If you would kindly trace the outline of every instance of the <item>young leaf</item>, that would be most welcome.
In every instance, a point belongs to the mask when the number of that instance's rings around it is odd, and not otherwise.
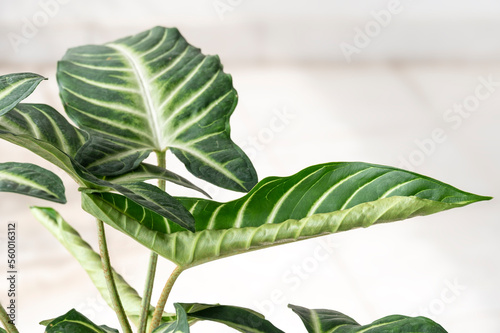
[[[106,282],[103,275],[100,255],[94,251],[88,243],[83,240],[77,231],[73,228],[52,208],[32,207],[31,212],[35,217],[70,253],[77,260],[87,273],[101,295],[108,305],[112,306]],[[141,311],[141,298],[135,290],[117,272],[113,270],[114,279],[127,316],[137,327]],[[150,307],[150,313],[154,311],[154,307]]]
[[[22,194],[47,200],[59,203],[66,203],[65,190],[63,183],[59,177],[50,171],[33,164],[27,163],[22,163],[8,162],[0,164],[0,191]]]
[[[59,63],[57,75],[61,96],[68,114],[81,128],[93,130],[147,149],[162,151],[169,149],[185,164],[188,170],[196,176],[222,187],[239,191],[249,191],[257,181],[256,173],[248,157],[230,138],[229,118],[237,104],[237,94],[233,87],[230,75],[224,73],[218,57],[203,55],[200,50],[188,44],[176,28],[156,27],[150,30],[103,45],[89,45],[70,49]]]
[[[386,333],[390,332],[405,333],[446,333],[443,327],[428,318],[422,317],[410,317],[399,315],[388,316],[375,321],[368,325],[361,326],[351,318],[337,311],[320,309],[313,310],[293,305],[288,305],[302,320],[306,328],[308,333],[359,333],[363,332],[378,333]]]
[[[100,196],[83,194],[82,205],[85,210],[119,230],[132,237],[142,244],[182,267],[189,267],[228,256],[284,243],[386,222],[401,220],[415,216],[435,213],[491,198],[479,196],[459,190],[451,186],[430,178],[406,171],[384,166],[355,162],[351,163],[329,163],[310,167],[290,177],[271,177],[260,182],[251,192],[239,199],[225,203],[193,198],[178,198],[195,217],[197,233],[189,233],[181,231],[173,225],[160,231],[151,230],[151,225],[165,225],[169,223],[159,216],[128,204],[125,198],[109,193]]]
[[[31,73],[17,73],[0,76],[0,116],[6,113],[15,107],[15,106],[32,93],[41,81],[47,79],[37,74]]]
[[[153,330],[153,333],[190,333],[189,324],[186,312],[180,304],[175,303],[174,305],[176,312],[176,318],[175,322],[171,323],[164,324]]]
[[[48,324],[45,332],[48,333],[111,333],[108,327],[106,330],[102,327],[97,326],[84,316],[75,310],[73,309],[65,314],[55,319]]]
[[[260,314],[252,310],[240,307],[220,305],[214,305],[195,303],[180,303],[186,312],[189,318],[195,318],[201,320],[205,320],[212,321],[224,324],[240,332],[247,333],[284,333],[283,331],[277,328],[268,321]]]

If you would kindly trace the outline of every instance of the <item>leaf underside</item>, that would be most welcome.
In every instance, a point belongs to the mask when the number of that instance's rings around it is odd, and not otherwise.
[[[430,178],[406,171],[384,166],[355,162],[341,162],[312,166],[290,177],[272,177],[263,180],[248,194],[239,199],[225,203],[193,198],[178,198],[193,215],[196,222],[196,233],[189,233],[156,214],[147,211],[119,195],[110,193],[84,194],[82,198],[83,209],[135,239],[142,244],[182,267],[192,266],[231,255],[289,242],[381,223],[400,220],[415,216],[426,215],[480,201],[490,199],[459,190],[451,186]]]
[[[337,311],[321,309],[309,309],[293,305],[288,306],[300,317],[306,328],[308,333],[359,333],[363,332],[378,333],[446,333],[443,327],[428,318],[422,317],[410,317],[399,315],[391,315],[375,321],[370,324],[362,326],[353,319]]]
[[[233,87],[230,75],[224,73],[218,56],[204,56],[200,50],[188,44],[175,28],[156,27],[150,30],[103,45],[89,45],[70,49],[59,63],[57,77],[61,96],[68,115],[81,127],[147,150],[163,151],[170,149],[194,175],[224,188],[245,192],[251,189],[257,181],[256,173],[250,161],[240,148],[231,141],[229,119],[237,103],[237,94]]]
[[[171,323],[167,323],[160,326],[153,330],[153,333],[188,333],[190,332],[188,319],[185,311],[183,307],[179,304],[175,303],[174,305],[176,312],[176,317],[175,321]]]

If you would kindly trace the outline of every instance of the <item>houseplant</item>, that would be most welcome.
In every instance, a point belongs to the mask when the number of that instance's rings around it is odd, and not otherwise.
[[[190,324],[200,320],[218,321],[243,332],[282,332],[254,311],[233,306],[175,303],[176,314],[165,313],[164,308],[173,285],[183,270],[221,258],[267,247],[342,231],[429,214],[489,199],[462,191],[428,177],[395,168],[359,162],[337,162],[311,166],[289,177],[272,177],[259,181],[249,158],[230,138],[229,119],[237,103],[237,95],[229,75],[225,74],[217,57],[204,55],[185,40],[176,29],[156,28],[103,45],[89,45],[70,49],[59,63],[57,77],[66,114],[79,126],[74,126],[49,105],[20,103],[44,79],[39,74],[23,73],[2,76],[0,83],[0,137],[26,148],[55,164],[70,175],[80,186],[83,209],[96,218],[100,250],[98,255],[59,214],[51,208],[32,207],[33,214],[75,257],[87,272],[103,297],[117,313],[123,332],[132,332],[129,320],[138,327],[138,332],[188,332]],[[437,324],[423,317],[390,316],[362,327],[351,318],[331,310],[312,310],[292,305],[291,309],[301,317],[308,332],[344,331],[399,332],[446,332]],[[148,275],[142,298],[112,269],[107,249],[104,224],[108,224],[152,250]],[[17,163],[4,163],[0,189],[60,202],[65,202],[64,187],[56,175],[37,166]],[[193,175],[222,188],[248,193],[239,199],[225,203],[202,198],[175,198],[165,192],[165,181],[172,182],[205,193],[196,185],[166,169],[165,153],[171,150]],[[44,322],[47,332],[116,332],[108,327],[95,325],[78,312],[72,310],[61,316]],[[178,265],[168,280],[155,308],[150,305],[158,254]],[[146,164],[143,160],[153,152],[157,155],[157,165]],[[16,332],[14,326],[8,324],[8,313],[4,312],[2,318],[8,332]],[[159,178],[158,188],[144,181]]]

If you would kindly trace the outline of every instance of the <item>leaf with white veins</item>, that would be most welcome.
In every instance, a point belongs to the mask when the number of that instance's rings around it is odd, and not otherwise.
[[[421,215],[426,215],[490,199],[462,191],[434,179],[396,168],[357,162],[329,163],[310,167],[290,177],[271,177],[263,180],[250,192],[239,199],[225,203],[195,198],[177,198],[193,215],[196,222],[196,233],[189,233],[170,223],[158,215],[144,210],[121,196],[111,193],[82,195],[82,206],[88,212],[135,239],[140,243],[182,267],[189,267],[232,255],[299,240],[361,227],[367,227],[377,223],[391,222]],[[153,225],[158,225],[163,228],[154,230]]]
[[[33,92],[40,82],[46,79],[38,74],[30,73],[15,73],[6,75],[0,76],[0,116],[6,113],[15,107],[19,103]]]
[[[50,171],[33,164],[25,163],[8,162],[0,164],[0,191],[16,193],[43,199],[59,203],[66,203],[65,190],[63,183],[59,177]]]
[[[222,187],[243,192],[249,191],[257,181],[256,173],[251,162],[245,154],[230,138],[229,118],[237,104],[237,93],[233,87],[230,75],[224,73],[218,56],[204,56],[200,50],[188,44],[176,28],[156,27],[150,30],[103,45],[88,45],[70,49],[59,63],[57,75],[61,96],[67,113],[81,128],[89,129],[148,150],[163,151],[170,149],[186,166],[188,170],[196,176]]]

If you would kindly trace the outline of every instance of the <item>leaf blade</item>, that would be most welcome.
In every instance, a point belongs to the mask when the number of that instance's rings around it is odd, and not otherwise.
[[[45,332],[48,333],[110,333],[107,331],[93,323],[87,318],[75,310],[73,309],[61,316],[54,319],[48,324]]]
[[[61,95],[68,115],[83,128],[90,129],[151,150],[162,151],[170,148],[194,175],[222,187],[243,192],[250,190],[257,181],[256,172],[247,156],[230,138],[229,118],[237,104],[237,94],[232,85],[232,78],[223,72],[218,57],[204,55],[185,40],[175,28],[156,27],[150,30],[103,45],[89,45],[70,49],[59,63],[57,76]]]
[[[173,303],[176,311],[176,320],[172,323],[167,323],[160,326],[153,330],[153,333],[188,333],[190,332],[188,319],[185,311],[181,305],[177,303]]]
[[[100,197],[82,195],[82,207],[88,212],[101,218],[112,226],[134,238],[142,244],[180,266],[188,267],[231,255],[289,242],[376,224],[401,220],[415,216],[426,215],[462,206],[490,198],[471,194],[430,178],[406,171],[388,167],[363,163],[329,163],[308,168],[290,177],[271,177],[260,182],[251,192],[239,199],[226,203],[194,198],[178,198],[196,219],[196,232],[192,235],[172,227],[169,234],[161,233],[144,227],[143,215],[114,204],[118,197],[110,193]],[[152,212],[148,223],[169,223]]]
[[[189,317],[204,320],[212,321],[224,324],[240,332],[247,333],[284,333],[284,332],[265,319],[262,315],[252,310],[240,307],[223,305],[215,305],[195,303],[180,303]]]
[[[50,171],[33,164],[25,163],[8,162],[0,164],[0,191],[21,194],[43,199],[58,203],[66,203],[65,190],[62,180],[56,175]]]
[[[330,332],[343,333],[359,333],[363,332],[382,333],[390,332],[407,333],[446,333],[443,327],[428,318],[422,317],[410,317],[399,315],[393,315],[382,318],[375,321],[370,324],[362,326],[351,318],[337,311],[322,309],[309,309],[290,304],[289,307],[300,317],[309,333],[326,333]]]
[[[0,76],[0,117],[12,109],[24,99],[32,93],[41,81],[46,80],[44,77],[33,73],[16,73]]]

